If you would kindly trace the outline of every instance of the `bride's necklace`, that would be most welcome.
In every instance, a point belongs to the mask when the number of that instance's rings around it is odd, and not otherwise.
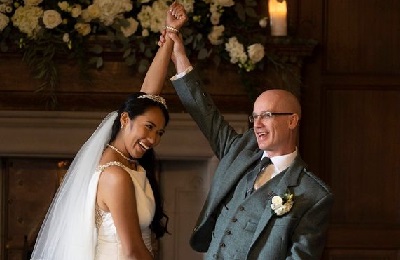
[[[107,143],[107,147],[111,148],[112,149],[120,155],[129,162],[132,163],[136,163],[136,160],[134,159],[129,158],[122,153],[122,152],[112,145],[108,144]]]

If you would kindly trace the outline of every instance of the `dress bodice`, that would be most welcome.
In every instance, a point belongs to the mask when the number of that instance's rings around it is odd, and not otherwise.
[[[143,240],[146,246],[151,253],[151,232],[149,226],[154,216],[155,210],[155,202],[152,189],[146,176],[145,170],[139,165],[137,170],[132,170],[121,163],[116,161],[112,161],[104,165],[100,165],[97,169],[95,174],[100,175],[107,167],[116,166],[123,168],[130,176],[135,187],[135,192],[138,216]],[[96,255],[95,260],[124,259],[121,250],[121,243],[111,213],[101,210],[96,204],[96,218],[97,238]]]

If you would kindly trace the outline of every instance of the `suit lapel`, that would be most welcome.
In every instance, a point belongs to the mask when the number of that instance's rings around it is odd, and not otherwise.
[[[214,188],[215,193],[214,196],[210,197],[212,200],[210,204],[212,212],[217,206],[224,198],[234,187],[238,182],[248,171],[250,166],[257,162],[256,161],[260,159],[264,151],[259,150],[255,151],[245,150],[244,151],[237,156],[237,157],[226,170],[226,174],[224,174],[218,182],[219,183],[223,182],[224,184]]]
[[[265,228],[270,220],[274,215],[271,209],[271,200],[273,196],[277,195],[282,196],[286,192],[289,187],[297,186],[299,181],[299,177],[305,166],[305,164],[299,156],[297,156],[294,161],[292,165],[280,174],[283,174],[282,178],[276,186],[271,188],[271,192],[265,193],[260,194],[260,196],[264,196],[264,198],[267,202],[266,207],[261,217],[254,235],[252,243],[254,243],[261,233]],[[295,201],[294,206],[295,208]],[[296,196],[296,194],[293,195]]]

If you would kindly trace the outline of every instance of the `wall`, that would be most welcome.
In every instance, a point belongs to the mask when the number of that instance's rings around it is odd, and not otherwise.
[[[317,173],[331,185],[336,197],[325,255],[327,259],[400,259],[400,165],[399,156],[400,138],[398,133],[400,126],[400,53],[398,46],[400,42],[400,1],[390,1],[362,0],[345,1],[333,0],[311,0],[301,2],[300,15],[299,34],[317,39],[320,43],[313,58],[304,69],[304,81],[305,85],[302,89],[302,102],[305,115],[302,125],[301,139],[303,157]]]

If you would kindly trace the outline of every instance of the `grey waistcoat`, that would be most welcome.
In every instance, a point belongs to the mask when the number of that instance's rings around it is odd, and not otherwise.
[[[282,172],[269,181],[256,191],[246,197],[246,191],[249,184],[245,174],[240,181],[233,192],[225,199],[226,205],[222,205],[221,210],[216,223],[211,243],[206,255],[206,259],[219,259],[234,260],[238,259],[242,260],[246,259],[248,251],[260,218],[267,204],[265,200],[265,196],[260,196],[260,194],[270,193],[272,189],[279,181],[285,172]]]

